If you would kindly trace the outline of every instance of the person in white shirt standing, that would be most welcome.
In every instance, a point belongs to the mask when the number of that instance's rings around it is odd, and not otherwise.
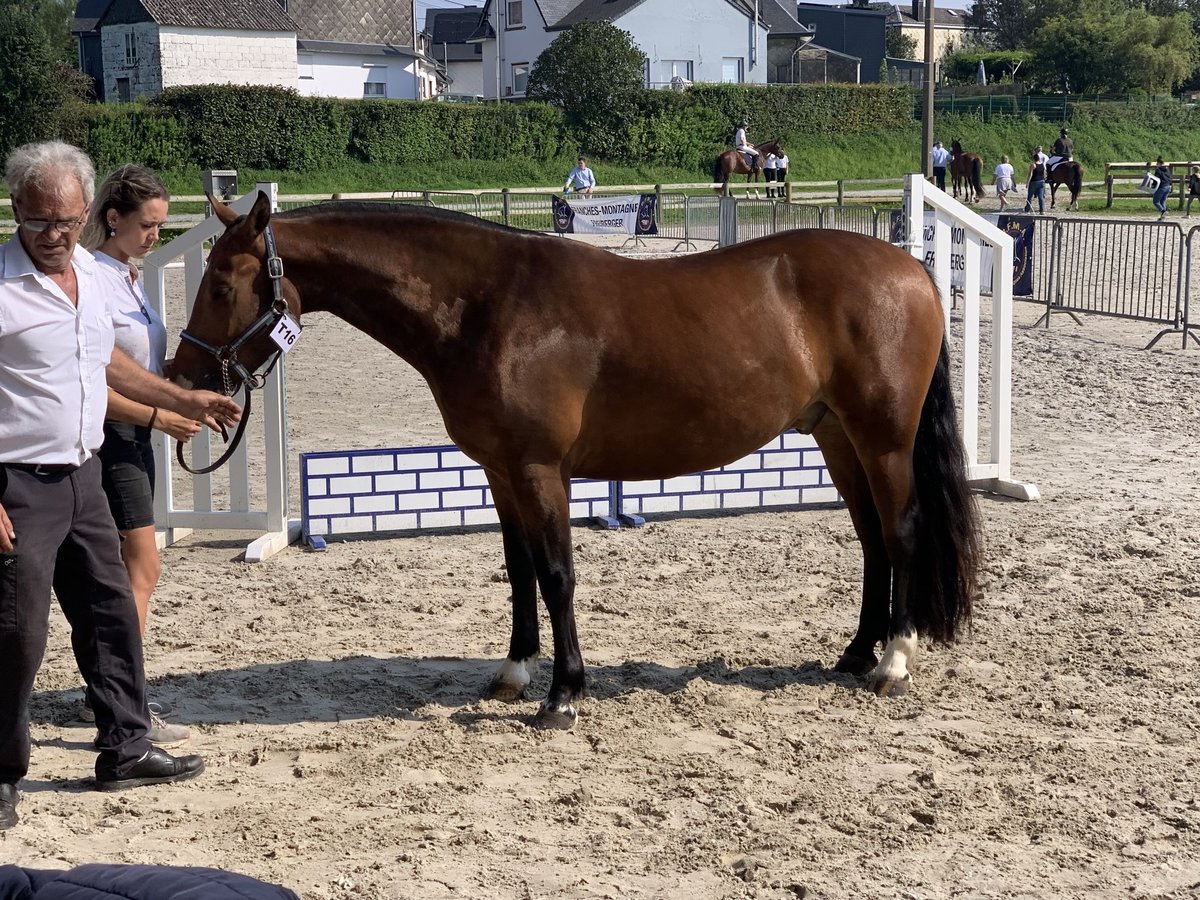
[[[587,196],[591,195],[596,183],[595,175],[588,166],[586,157],[580,156],[576,167],[572,168],[568,175],[563,189],[564,193],[574,190]]]
[[[28,773],[30,759],[29,700],[47,642],[52,587],[71,629],[73,650],[96,715],[96,788],[113,790],[192,779],[204,770],[201,756],[174,757],[147,741],[149,725],[140,629],[116,530],[102,487],[96,452],[101,445],[109,384],[138,402],[169,407],[205,424],[233,424],[241,415],[237,404],[221,394],[183,389],[146,371],[114,346],[114,297],[123,286],[76,243],[94,194],[94,168],[84,152],[60,141],[21,145],[8,156],[5,173],[17,226],[16,236],[0,246],[0,831],[18,824],[19,783]]]
[[[763,171],[766,183],[766,194],[769,199],[775,197],[775,185],[778,159],[774,153],[768,153],[763,163]]]
[[[154,247],[169,210],[169,192],[153,172],[141,166],[126,164],[103,180],[93,201],[91,213],[80,237],[80,244],[94,253],[95,260],[110,269],[125,288],[115,296],[115,345],[145,369],[161,377],[167,348],[166,328],[149,301],[133,259],[141,259]],[[121,538],[122,558],[128,571],[144,644],[150,598],[162,571],[155,534],[153,502],[155,467],[151,430],[158,430],[180,441],[188,441],[202,425],[175,412],[139,403],[110,388],[103,443],[99,452],[103,486]],[[160,746],[174,746],[189,738],[188,728],[165,722],[162,717],[170,708],[151,700],[149,741]],[[91,721],[91,709],[84,703],[83,719]]]
[[[1001,161],[994,170],[994,182],[1002,211],[1007,208],[1006,196],[1014,188],[1014,169],[1006,155],[1002,155]]]
[[[941,141],[935,142],[931,151],[931,159],[933,174],[936,186],[940,190],[945,191],[945,183],[946,169],[951,157],[950,152],[945,149]]]
[[[777,196],[786,199],[788,195],[787,194],[786,182],[788,177],[789,159],[786,153],[782,153],[777,157],[776,168],[776,174]]]

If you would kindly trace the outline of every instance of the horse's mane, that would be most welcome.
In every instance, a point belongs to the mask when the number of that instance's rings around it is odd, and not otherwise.
[[[456,211],[414,203],[400,202],[350,200],[346,201],[329,201],[306,207],[297,208],[276,213],[272,217],[285,220],[323,218],[349,214],[357,217],[370,216],[407,219],[431,219],[508,231],[515,230],[505,225]]]

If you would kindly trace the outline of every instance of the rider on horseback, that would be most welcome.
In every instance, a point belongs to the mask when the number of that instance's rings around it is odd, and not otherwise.
[[[759,153],[748,140],[747,130],[749,125],[748,120],[742,119],[739,127],[736,131],[734,141],[736,149],[746,157],[746,162],[752,170],[756,170],[761,162],[758,159]]]
[[[1073,143],[1071,139],[1068,135],[1068,129],[1065,127],[1061,129],[1059,138],[1056,141],[1053,148],[1053,155],[1049,158],[1048,167],[1048,171],[1054,169],[1060,162],[1072,160],[1073,151]]]

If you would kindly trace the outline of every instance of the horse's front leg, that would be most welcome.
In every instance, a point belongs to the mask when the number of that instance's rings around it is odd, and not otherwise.
[[[555,465],[525,466],[520,482],[512,485],[523,531],[552,627],[554,652],[552,680],[549,691],[538,711],[536,721],[539,726],[568,729],[576,722],[579,703],[585,693],[585,673],[575,625],[573,595],[576,583],[570,538],[568,479]]]
[[[491,479],[494,500],[500,517],[505,559],[511,589],[512,617],[512,629],[508,654],[485,691],[485,698],[512,701],[523,698],[536,670],[539,656],[539,637],[537,615],[536,575],[530,550],[521,528],[515,505],[506,486]]]

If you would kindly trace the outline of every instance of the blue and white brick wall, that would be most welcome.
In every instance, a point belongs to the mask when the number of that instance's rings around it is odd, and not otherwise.
[[[311,453],[300,456],[303,530],[306,536],[330,537],[499,524],[483,469],[452,445],[439,447]],[[571,484],[570,515],[574,519],[630,514],[677,513],[779,506],[823,505],[840,501],[812,436],[789,431],[752,454],[720,468],[668,479],[617,483],[576,479]],[[613,510],[614,496],[619,509]]]

